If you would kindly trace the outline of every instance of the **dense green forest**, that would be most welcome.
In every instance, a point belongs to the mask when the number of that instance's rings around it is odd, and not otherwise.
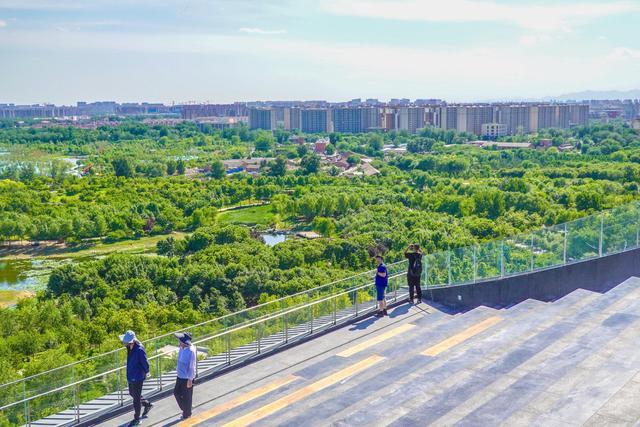
[[[577,148],[571,151],[525,149],[500,151],[475,148],[462,144],[472,136],[428,129],[415,136],[402,133],[348,135],[328,134],[333,152],[348,152],[357,157],[368,156],[379,174],[367,177],[346,178],[319,164],[318,157],[308,147],[290,142],[288,131],[269,133],[241,128],[221,131],[188,123],[172,126],[151,126],[132,121],[96,129],[16,127],[5,122],[0,130],[0,151],[7,151],[0,164],[0,240],[7,242],[54,240],[78,246],[94,239],[113,241],[186,230],[189,234],[185,239],[166,238],[158,244],[157,255],[117,255],[63,266],[52,273],[47,289],[11,308],[0,310],[0,383],[117,347],[117,334],[132,327],[144,338],[328,282],[372,267],[371,255],[381,252],[390,261],[399,259],[408,242],[419,242],[428,252],[464,246],[571,220],[637,199],[640,174],[640,134],[620,123],[506,138],[516,141],[552,138],[554,147],[568,142]],[[315,230],[324,237],[316,240],[291,239],[269,248],[252,228],[218,222],[221,208],[256,201],[270,202],[269,228]],[[274,158],[255,176],[243,173],[226,176],[220,169],[222,160],[252,157]],[[60,156],[83,156],[83,165],[93,165],[83,177],[70,175]],[[382,146],[407,144],[407,154],[385,155]],[[283,167],[285,159],[300,165],[291,171]],[[205,172],[191,177],[184,171],[197,167]],[[318,135],[303,135],[311,143]]]

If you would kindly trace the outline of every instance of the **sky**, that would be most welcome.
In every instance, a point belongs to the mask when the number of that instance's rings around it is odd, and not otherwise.
[[[113,100],[120,102],[224,102],[259,100],[348,100],[354,98],[440,98],[452,101],[470,101],[536,98],[586,90],[624,90],[640,88],[640,0],[195,0],[0,0],[0,103],[51,103],[71,105],[79,101]]]

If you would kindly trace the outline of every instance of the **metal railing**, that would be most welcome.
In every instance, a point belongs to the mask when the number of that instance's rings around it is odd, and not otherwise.
[[[423,282],[429,288],[452,286],[474,283],[546,269],[583,261],[640,247],[640,205],[637,201],[622,206],[577,220],[482,244],[458,248],[425,255],[423,262]]]
[[[368,283],[321,297],[311,302],[294,306],[218,331],[197,330],[200,325],[185,329],[198,338],[193,342],[198,352],[197,373],[202,376],[275,350],[280,347],[319,333],[330,327],[345,323],[375,310],[375,289]],[[23,388],[14,390],[13,401],[1,407],[0,425],[5,422],[11,425],[26,424],[56,415],[46,422],[57,422],[61,425],[70,425],[94,418],[129,402],[129,397],[125,391],[126,379],[126,354],[124,349],[108,353],[111,363],[110,368],[84,375],[88,364],[96,358],[70,365],[71,374],[50,385],[46,389],[28,394],[23,381],[10,384]],[[152,396],[174,384],[177,348],[175,339],[171,334],[148,341],[146,347],[151,370],[149,379],[145,381],[144,396]],[[389,279],[389,300],[393,302],[406,298],[405,274],[396,272]]]
[[[640,246],[640,204],[635,202],[570,222],[491,242],[425,255],[423,262],[423,283],[432,288],[474,283],[566,265],[633,249]],[[329,326],[340,324],[373,310],[374,303],[373,270],[186,328],[196,339],[200,356],[198,373],[202,375],[272,350],[282,345],[318,332]],[[0,426],[5,420],[10,424],[29,424],[33,421],[60,412],[72,417],[71,422],[95,415],[83,402],[90,402],[96,408],[102,399],[114,405],[123,405],[126,401],[124,370],[127,352],[121,348],[112,351],[0,386]],[[144,342],[152,367],[152,379],[148,381],[145,391],[147,395],[159,392],[173,380],[169,373],[174,369],[175,338],[170,332]],[[389,265],[391,294],[393,302],[405,296],[404,275],[407,265],[405,260]]]
[[[67,407],[80,408],[80,403],[97,396],[93,390],[108,391],[98,386],[87,386],[87,383],[95,382],[99,378],[112,375],[116,371],[121,371],[126,365],[126,350],[120,347],[115,350],[0,385],[0,426],[6,418],[12,424],[29,423],[34,420],[45,417]],[[200,340],[227,334],[239,335],[237,331],[258,323],[268,323],[275,316],[288,313],[300,307],[309,307],[325,300],[328,296],[339,295],[365,287],[370,287],[376,270],[371,270],[275,300],[184,328],[179,331],[188,331]],[[174,331],[143,341],[147,352],[158,360],[173,350],[170,346],[175,345]],[[390,275],[395,275],[406,270],[406,260],[387,265]],[[126,380],[119,378],[116,385],[124,387]],[[62,398],[50,398],[57,394],[63,394]],[[126,393],[122,392],[120,400],[125,399]],[[160,366],[153,366],[157,370],[162,370]],[[82,411],[77,410],[79,418]],[[159,386],[163,382],[158,380]]]

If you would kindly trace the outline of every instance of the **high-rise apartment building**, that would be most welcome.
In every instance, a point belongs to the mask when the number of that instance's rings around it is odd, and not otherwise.
[[[376,107],[359,107],[357,108],[335,108],[331,110],[331,115],[333,126],[333,131],[345,133],[359,133],[374,130],[382,130],[380,109]]]
[[[438,108],[438,126],[442,129],[458,129],[458,107],[454,106],[447,106]]]
[[[329,132],[329,127],[330,121],[329,114],[327,109],[303,109],[301,112],[301,131],[307,133],[320,133]]]
[[[293,130],[295,129],[299,130],[302,128],[301,119],[301,114],[302,110],[299,108],[286,108],[284,114],[284,130]]]
[[[528,133],[530,132],[530,106],[524,105],[502,105],[497,108],[497,118],[496,122],[506,125],[507,130],[507,134],[513,135],[517,134]]]
[[[396,115],[397,125],[394,127],[399,130],[405,130],[412,134],[416,134],[418,130],[425,127],[425,109],[420,107],[402,107],[397,109]]]
[[[585,126],[588,124],[589,116],[589,104],[576,104],[574,105],[570,105],[571,117],[571,126]]]
[[[480,106],[466,106],[458,108],[458,113],[461,114],[461,109],[464,116],[464,120],[461,120],[459,114],[458,125],[458,131],[462,131],[478,135],[482,135],[482,124],[493,123],[494,119],[494,108],[491,106],[486,106],[482,105]]]
[[[275,117],[275,113],[269,108],[250,108],[248,112],[249,114],[249,129],[255,129],[272,130],[276,128]]]

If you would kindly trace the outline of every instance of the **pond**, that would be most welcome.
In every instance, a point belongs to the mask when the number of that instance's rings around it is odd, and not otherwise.
[[[46,284],[50,268],[43,268],[43,262],[38,260],[0,260],[0,290],[33,290],[42,289]]]
[[[0,259],[0,290],[29,290],[33,291],[45,288],[51,271],[55,268],[71,261],[70,259],[64,260],[41,259],[36,258],[32,259]]]
[[[282,233],[262,233],[261,235],[267,245],[272,247],[279,243],[283,242],[287,239],[287,235]]]

